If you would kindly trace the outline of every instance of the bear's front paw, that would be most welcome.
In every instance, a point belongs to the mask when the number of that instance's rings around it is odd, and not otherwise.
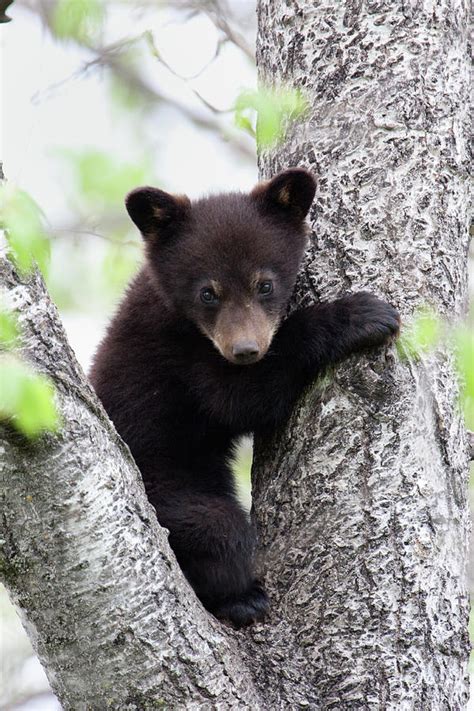
[[[263,587],[259,581],[255,580],[246,592],[234,598],[226,600],[213,610],[214,615],[219,618],[228,619],[238,628],[263,620],[267,614],[269,609],[269,604],[268,597]]]
[[[344,299],[347,312],[347,337],[355,350],[383,345],[391,342],[398,335],[400,327],[400,317],[396,309],[386,302],[367,292],[360,292]]]

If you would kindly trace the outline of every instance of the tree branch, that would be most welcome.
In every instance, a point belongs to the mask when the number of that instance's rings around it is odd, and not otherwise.
[[[49,435],[36,442],[27,441],[5,424],[0,429],[2,456],[1,478],[0,569],[4,583],[20,611],[26,628],[54,690],[65,708],[156,708],[159,704],[175,709],[183,703],[214,704],[217,699],[227,707],[258,708],[259,702],[235,643],[240,634],[224,627],[205,611],[186,582],[167,543],[167,537],[146,497],[140,474],[85,379],[69,347],[55,309],[38,274],[21,280],[7,259],[0,260],[0,284],[17,311],[23,334],[23,354],[34,366],[51,377],[57,386],[57,398],[64,425],[59,437]]]

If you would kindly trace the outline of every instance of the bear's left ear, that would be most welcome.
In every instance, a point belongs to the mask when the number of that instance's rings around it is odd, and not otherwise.
[[[316,185],[314,177],[306,169],[293,168],[280,173],[271,180],[257,184],[250,194],[257,202],[260,208],[281,217],[285,216],[292,221],[301,222],[305,219],[315,195]]]
[[[185,196],[175,196],[156,188],[147,186],[135,189],[126,196],[125,202],[126,208],[131,218],[142,234],[145,239],[150,239],[176,227],[186,219],[190,209],[190,200]]]

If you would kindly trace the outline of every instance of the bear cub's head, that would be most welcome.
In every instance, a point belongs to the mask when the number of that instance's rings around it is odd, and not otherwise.
[[[251,364],[264,357],[283,316],[294,285],[306,242],[307,231],[305,221],[315,193],[315,182],[311,174],[302,169],[288,169],[267,182],[260,183],[249,193],[232,193],[210,196],[192,202],[185,196],[176,196],[152,187],[141,187],[131,192],[126,199],[127,211],[144,238],[149,269],[162,300],[178,317],[190,320],[208,337],[224,358],[235,364]]]

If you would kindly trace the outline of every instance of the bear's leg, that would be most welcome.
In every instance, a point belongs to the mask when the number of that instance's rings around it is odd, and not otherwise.
[[[182,490],[170,496],[169,490],[165,493],[162,488],[163,496],[151,496],[156,509],[159,523],[170,530],[169,541],[182,569],[204,606],[217,617],[229,619],[238,627],[263,619],[268,610],[268,599],[263,588],[253,575],[254,536],[247,515],[232,495],[210,495]]]

